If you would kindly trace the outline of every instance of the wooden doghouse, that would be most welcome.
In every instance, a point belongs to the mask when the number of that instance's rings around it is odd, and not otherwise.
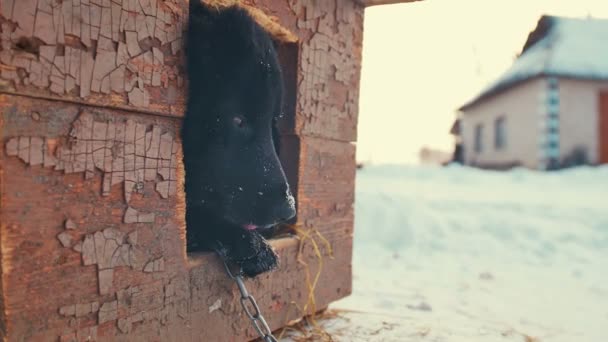
[[[187,20],[187,0],[0,0],[0,105],[2,134],[0,160],[0,251],[1,255],[0,334],[6,341],[241,341],[257,337],[239,306],[237,288],[227,277],[217,257],[212,254],[186,255],[185,244],[183,173],[178,131],[184,107],[184,78],[180,66],[182,58],[182,30]],[[334,250],[321,243],[322,260],[304,240],[302,263],[297,260],[300,241],[296,238],[275,239],[272,243],[280,256],[280,270],[246,281],[273,330],[311,311],[307,273],[315,275],[322,261],[323,268],[314,291],[317,310],[350,293],[357,110],[364,6],[375,1],[335,0],[254,0],[242,2],[277,39],[288,91],[286,116],[281,124],[284,152],[281,158],[297,198],[298,223],[305,230],[319,230]]]

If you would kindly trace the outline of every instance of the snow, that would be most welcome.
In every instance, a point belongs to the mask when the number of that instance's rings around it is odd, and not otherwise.
[[[513,341],[600,342],[608,340],[608,167],[586,167],[550,173],[544,173],[520,169],[507,172],[484,171],[457,166],[444,168],[393,166],[377,166],[361,169],[357,174],[354,262],[354,293],[349,297],[333,304],[330,308],[350,311],[341,312],[337,318],[323,320],[322,325],[339,341]]]
[[[519,82],[541,75],[562,76],[587,79],[608,79],[608,49],[605,44],[608,40],[608,19],[549,17],[553,23],[548,33],[539,41],[523,53],[504,74],[482,91],[476,98],[469,102],[466,106],[489,94]]]
[[[551,34],[554,40],[553,52],[547,62],[546,72],[554,74],[575,76],[587,78],[597,78],[608,79],[608,48],[605,47],[608,40],[608,20],[604,19],[587,19],[555,18],[556,22],[555,29]]]

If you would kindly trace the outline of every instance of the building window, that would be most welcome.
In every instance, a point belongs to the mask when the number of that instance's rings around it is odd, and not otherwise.
[[[475,137],[474,146],[475,152],[480,153],[482,152],[483,148],[482,139],[483,141],[483,125],[478,123],[475,127]]]
[[[507,141],[506,132],[506,122],[504,117],[501,117],[497,119],[496,118],[494,128],[495,132],[494,133],[495,137],[494,141],[495,149],[498,150],[504,149],[506,146]]]

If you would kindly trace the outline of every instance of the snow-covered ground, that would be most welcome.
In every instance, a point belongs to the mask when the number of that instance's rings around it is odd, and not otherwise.
[[[393,166],[376,166],[359,170],[357,177],[353,295],[332,305],[334,309],[354,310],[322,323],[337,341],[525,341],[608,342],[608,167],[575,169],[551,173],[543,173],[519,169],[508,172],[490,172],[455,166],[436,168]]]

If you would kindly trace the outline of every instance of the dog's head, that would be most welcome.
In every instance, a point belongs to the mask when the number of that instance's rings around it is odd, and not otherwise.
[[[295,214],[294,200],[278,157],[278,134],[276,123],[281,114],[283,90],[281,70],[272,41],[262,28],[254,22],[244,10],[234,7],[218,11],[206,7],[195,1],[190,1],[198,4],[191,7],[191,16],[187,38],[187,63],[189,79],[189,95],[187,111],[183,124],[182,133],[186,171],[186,185],[188,210],[203,210],[212,214],[215,218],[250,230],[272,226],[279,222],[292,218]]]

